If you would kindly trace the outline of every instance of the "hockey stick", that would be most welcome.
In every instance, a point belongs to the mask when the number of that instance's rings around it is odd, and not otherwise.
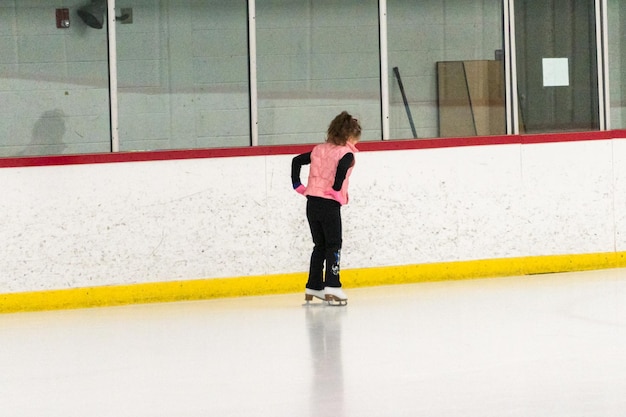
[[[405,108],[412,132],[414,138],[418,138],[408,102],[403,85],[399,71],[399,67],[394,67],[393,70],[395,76],[398,82],[399,87],[401,92]]]

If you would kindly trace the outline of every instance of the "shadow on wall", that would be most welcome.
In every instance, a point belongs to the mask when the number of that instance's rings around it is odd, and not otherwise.
[[[59,108],[54,110],[46,111],[34,124],[32,132],[32,139],[25,149],[18,154],[19,156],[32,155],[49,155],[62,154],[67,147],[63,140],[66,131],[65,120],[65,114]]]

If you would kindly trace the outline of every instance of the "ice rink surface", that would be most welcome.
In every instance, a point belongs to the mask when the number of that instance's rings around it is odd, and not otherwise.
[[[303,306],[303,294],[271,296],[77,310],[0,315],[0,415],[4,417],[309,417],[316,416],[331,417],[506,417],[622,417],[626,415],[626,269],[354,289],[347,288],[348,307]]]

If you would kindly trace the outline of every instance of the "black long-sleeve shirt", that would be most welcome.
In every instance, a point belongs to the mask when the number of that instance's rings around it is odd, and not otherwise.
[[[347,172],[354,162],[354,154],[350,151],[342,157],[338,163],[337,169],[333,186],[332,185],[333,190],[337,191],[341,190],[342,184],[346,177]],[[291,173],[292,183],[294,188],[298,187],[301,183],[300,175],[302,166],[307,165],[311,163],[311,152],[307,152],[299,155],[293,158],[292,161]]]

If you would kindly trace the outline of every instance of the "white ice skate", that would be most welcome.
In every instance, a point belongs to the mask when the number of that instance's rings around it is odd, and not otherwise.
[[[325,290],[315,290],[307,288],[305,288],[305,297],[306,305],[307,305],[315,298],[319,299],[323,301],[327,301],[326,300]]]
[[[343,306],[347,305],[347,296],[340,287],[325,287],[325,299],[328,304],[332,306]]]

